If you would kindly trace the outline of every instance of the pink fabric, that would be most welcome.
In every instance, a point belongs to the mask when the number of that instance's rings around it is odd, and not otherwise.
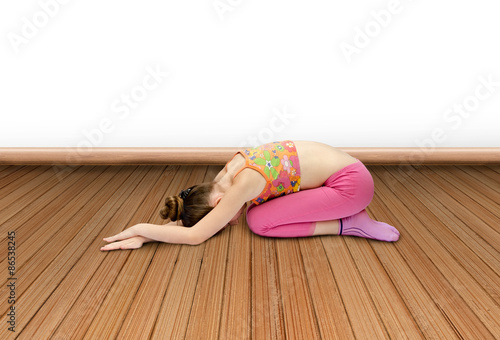
[[[316,221],[333,220],[353,215],[365,209],[372,200],[374,193],[374,184],[372,176],[362,162],[358,161],[345,167],[330,176],[321,187],[300,191],[269,200],[259,205],[251,204],[247,210],[247,222],[251,230],[256,234],[269,237],[298,237],[311,236],[314,231]]]

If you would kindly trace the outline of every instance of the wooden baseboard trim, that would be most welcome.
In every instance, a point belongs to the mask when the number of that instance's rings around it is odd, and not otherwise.
[[[82,150],[75,148],[54,147],[26,148],[15,147],[9,148],[0,148],[0,165],[139,165],[186,164],[223,165],[241,148],[231,147],[118,147],[114,148],[98,147],[88,150]],[[427,164],[500,164],[500,148],[490,147],[448,148],[434,148],[378,147],[374,148],[362,147],[345,147],[340,149],[361,160],[364,164],[379,165],[395,165],[410,164],[414,165]]]

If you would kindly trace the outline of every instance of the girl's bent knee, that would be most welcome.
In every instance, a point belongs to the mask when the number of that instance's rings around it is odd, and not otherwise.
[[[252,227],[249,223],[249,228],[254,234],[265,237],[268,237],[268,235],[266,235],[266,230],[264,228],[257,226],[258,227],[254,226]]]
[[[265,236],[267,230],[268,229],[264,227],[263,219],[259,218],[258,210],[252,209],[249,207],[248,211],[247,209],[246,220],[250,230],[254,233],[261,236]]]

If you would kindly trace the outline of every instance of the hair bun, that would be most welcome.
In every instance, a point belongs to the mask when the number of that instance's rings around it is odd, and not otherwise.
[[[165,206],[160,210],[160,214],[161,218],[166,219],[170,219],[171,221],[175,221],[180,219],[183,209],[183,202],[181,198],[177,196],[168,196],[165,200]]]

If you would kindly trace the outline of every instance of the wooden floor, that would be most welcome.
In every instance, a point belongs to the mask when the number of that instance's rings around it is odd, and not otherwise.
[[[316,339],[354,338],[361,339],[500,339],[500,165],[483,166],[369,166],[375,181],[375,197],[368,209],[370,216],[396,226],[402,234],[397,243],[386,243],[351,237],[326,236],[297,239],[273,239],[256,236],[249,231],[244,220],[198,246],[150,243],[137,250],[99,252],[103,239],[139,222],[163,223],[158,213],[165,197],[193,184],[212,178],[223,166],[92,166],[70,167],[42,166],[0,166],[0,257],[1,261],[0,338],[41,339],[172,339]],[[12,281],[7,270],[8,231],[15,231],[15,291],[8,286]],[[9,331],[9,296],[15,294],[15,333]]]

